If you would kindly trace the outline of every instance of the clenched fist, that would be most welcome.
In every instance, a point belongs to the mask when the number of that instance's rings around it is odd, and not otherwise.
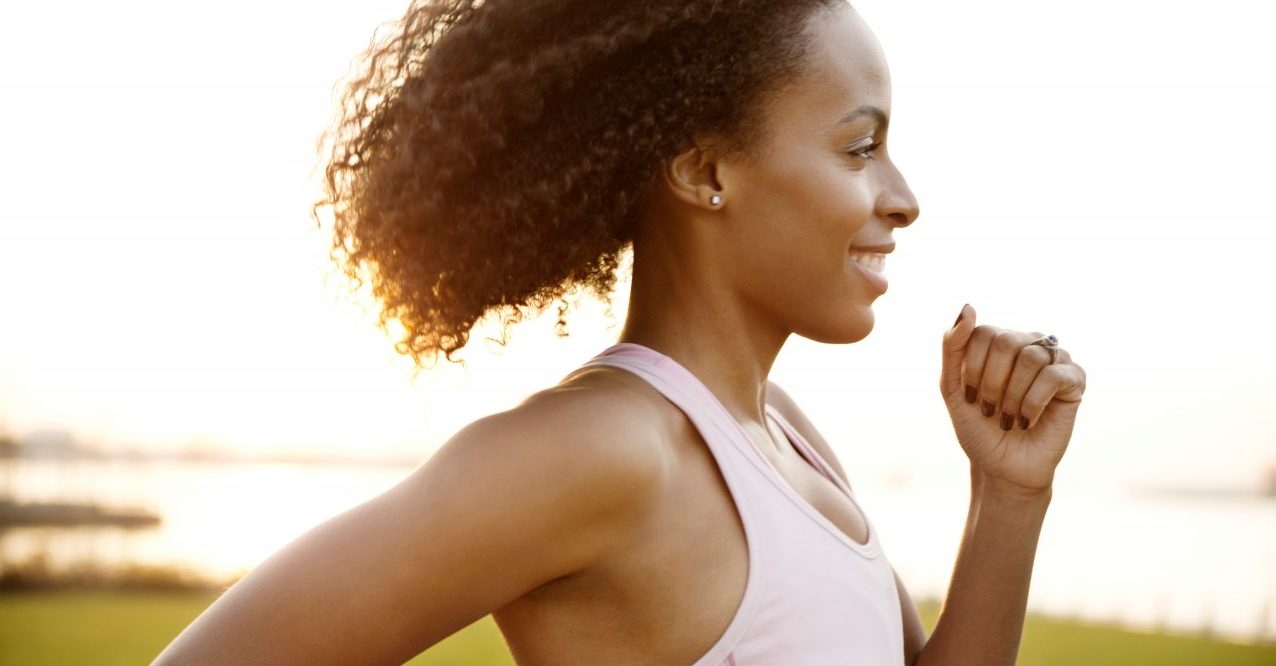
[[[966,304],[956,324],[943,335],[940,388],[959,442],[974,467],[987,477],[1028,492],[1050,491],[1055,469],[1068,445],[1086,383],[1085,369],[1073,362],[1067,351],[1059,348],[1057,361],[1051,365],[1051,350],[1031,342],[1043,337],[1043,333],[1012,330],[989,325],[977,325],[974,308]]]

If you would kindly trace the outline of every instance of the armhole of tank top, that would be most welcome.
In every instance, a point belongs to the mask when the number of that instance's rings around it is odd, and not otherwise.
[[[767,411],[780,427],[794,448],[819,472],[837,486],[853,497],[854,493],[849,483],[841,478],[826,460],[819,453],[814,446],[810,445],[796,428],[773,406],[768,403]]]
[[[732,463],[709,442],[710,435],[705,432],[705,428],[715,428],[727,441],[731,436],[724,425],[711,415],[703,412],[694,418],[686,405],[695,405],[696,399],[673,381],[661,369],[663,357],[648,355],[626,358],[625,348],[618,344],[609,354],[592,359],[580,367],[608,365],[638,376],[666,398],[672,407],[682,412],[692,423],[708,448],[728,489],[731,501],[743,529],[748,560],[748,571],[740,600],[727,626],[711,647],[694,662],[692,666],[718,666],[735,663],[734,650],[751,628],[763,596],[764,571],[769,564],[760,524],[754,514],[753,500],[745,489],[743,477],[729,473],[724,467]],[[749,461],[744,451],[737,449],[744,457],[740,463],[758,465],[759,461]],[[635,347],[641,355],[646,348]]]
[[[820,515],[826,525],[842,542],[851,546],[856,552],[871,558],[877,557],[881,551],[880,536],[877,529],[847,483],[837,474],[813,446],[771,405],[767,405],[768,410],[794,446],[810,461],[816,461],[818,470],[846,495],[851,503],[863,517],[868,531],[868,540],[864,543],[860,543],[850,538],[817,510],[808,504],[813,515]]]

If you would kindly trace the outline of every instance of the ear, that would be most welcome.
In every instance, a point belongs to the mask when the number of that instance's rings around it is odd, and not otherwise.
[[[726,204],[727,195],[726,188],[723,182],[722,163],[718,156],[717,143],[708,139],[697,138],[688,144],[681,153],[666,161],[663,174],[666,185],[671,193],[677,200],[692,206],[712,210],[720,209]]]

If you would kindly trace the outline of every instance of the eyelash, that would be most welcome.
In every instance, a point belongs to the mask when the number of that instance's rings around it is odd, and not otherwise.
[[[871,145],[861,149],[853,151],[848,151],[849,155],[868,160],[875,159],[871,153],[881,146],[881,142],[876,142]]]

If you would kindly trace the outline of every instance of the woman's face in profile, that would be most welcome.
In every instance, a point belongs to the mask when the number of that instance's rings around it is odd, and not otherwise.
[[[891,106],[889,71],[879,45],[857,12],[848,6],[812,17],[812,49],[806,70],[767,107],[767,135],[753,160],[725,164],[721,172],[726,204],[719,213],[730,213],[722,228],[731,236],[728,251],[741,253],[730,262],[741,271],[736,277],[754,303],[773,310],[772,315],[801,336],[825,343],[847,343],[865,338],[874,325],[871,305],[886,289],[855,260],[853,247],[892,245],[894,228],[912,223],[919,213],[915,198],[890,158],[887,146],[887,127]]]

